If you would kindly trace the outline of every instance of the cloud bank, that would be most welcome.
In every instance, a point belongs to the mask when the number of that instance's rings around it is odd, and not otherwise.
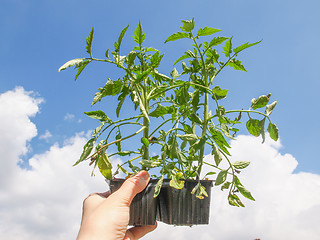
[[[80,133],[70,138],[62,145],[54,144],[44,153],[33,155],[29,160],[30,169],[23,169],[18,165],[21,156],[28,152],[30,140],[38,135],[36,126],[31,120],[38,112],[42,99],[31,92],[26,92],[22,87],[0,94],[0,152],[1,156],[0,165],[0,239],[13,240],[50,240],[75,239],[80,224],[82,201],[91,192],[100,192],[106,190],[106,184],[101,176],[90,177],[91,169],[84,164],[72,168],[72,165],[79,155],[86,140],[85,134]],[[260,139],[248,136],[239,136],[236,140],[231,142],[232,148],[233,161],[251,161],[251,165],[240,174],[240,178],[245,187],[249,189],[255,198],[255,202],[243,200],[247,208],[238,208],[232,207],[227,204],[226,192],[221,192],[218,188],[214,188],[212,192],[211,218],[209,226],[179,227],[170,226],[160,223],[158,229],[144,238],[155,240],[162,239],[235,240],[252,240],[256,238],[263,240],[291,239],[292,240],[304,238],[314,240],[318,239],[320,235],[318,224],[320,213],[320,175],[305,172],[293,173],[299,162],[290,154],[280,154],[281,144],[272,142],[269,138],[263,145]]]

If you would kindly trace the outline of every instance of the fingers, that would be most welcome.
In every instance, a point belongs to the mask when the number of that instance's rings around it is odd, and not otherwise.
[[[148,172],[144,171],[140,172],[134,176],[126,180],[117,192],[114,193],[123,201],[123,202],[129,206],[130,205],[133,198],[146,187],[150,179]]]
[[[138,227],[134,227],[128,230],[124,239],[125,240],[137,240],[143,237],[144,236],[148,233],[156,229],[157,227],[157,222],[155,225],[151,225]]]

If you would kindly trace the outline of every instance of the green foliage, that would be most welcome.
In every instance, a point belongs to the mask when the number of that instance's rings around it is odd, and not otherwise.
[[[190,42],[191,49],[186,49],[178,59],[173,62],[173,66],[181,62],[181,68],[177,67],[165,74],[158,71],[164,55],[157,49],[143,46],[146,38],[140,20],[133,33],[133,39],[135,46],[124,55],[121,46],[129,29],[129,25],[124,28],[115,42],[112,50],[107,49],[104,55],[106,59],[93,58],[92,47],[94,27],[86,40],[86,51],[90,57],[70,60],[60,67],[59,71],[74,66],[78,70],[75,76],[76,80],[88,64],[92,62],[104,62],[122,70],[123,74],[116,79],[108,79],[106,83],[98,89],[93,98],[92,105],[114,98],[117,102],[114,107],[117,119],[110,119],[105,112],[111,112],[109,103],[107,111],[98,110],[85,112],[88,117],[98,120],[99,125],[93,130],[92,137],[85,145],[82,153],[75,165],[86,160],[98,167],[103,176],[110,179],[120,172],[130,176],[143,169],[148,170],[157,168],[158,176],[154,197],[158,196],[165,177],[170,179],[170,186],[179,189],[184,187],[185,179],[195,179],[200,180],[200,176],[209,177],[215,180],[215,186],[220,186],[222,190],[229,190],[228,199],[230,206],[245,207],[238,195],[251,200],[255,199],[239,180],[239,174],[249,166],[250,162],[246,161],[236,161],[232,163],[229,158],[230,150],[229,139],[234,139],[239,130],[238,125],[244,122],[249,133],[254,136],[261,136],[265,141],[265,124],[268,124],[267,131],[272,139],[278,141],[278,127],[269,119],[278,101],[269,104],[271,94],[253,98],[247,109],[235,110],[228,110],[222,105],[231,96],[228,89],[224,89],[217,85],[215,79],[226,66],[233,70],[247,71],[238,55],[245,50],[262,42],[245,43],[235,48],[233,46],[233,37],[215,36],[208,41],[202,40],[222,31],[208,26],[196,30],[195,19],[182,21],[181,30],[170,35],[165,41],[166,43],[184,39]],[[199,182],[191,192],[199,199],[209,196],[205,188]],[[134,112],[133,116],[123,119],[121,108],[126,101],[131,105]],[[125,160],[116,169],[112,168],[111,157],[116,155],[121,156]],[[161,151],[158,155],[150,156],[149,152],[155,152],[154,146],[159,146]],[[138,149],[132,149],[132,140],[141,145]],[[112,145],[116,147],[112,153],[108,153],[107,148]],[[205,161],[203,157],[210,152],[213,156]],[[204,165],[210,166],[214,169],[204,172]],[[98,139],[102,140],[95,146]],[[247,115],[247,120],[242,119]]]

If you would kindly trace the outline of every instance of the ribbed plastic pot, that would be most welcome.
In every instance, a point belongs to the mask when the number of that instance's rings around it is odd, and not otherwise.
[[[155,186],[158,181],[157,179],[151,179],[147,187],[141,192],[135,196],[131,204],[130,209],[130,216],[129,225],[138,226],[151,225],[155,225],[158,205],[158,198],[153,197],[155,189]],[[125,180],[123,179],[114,179],[108,181],[109,183],[111,193],[112,193],[119,189]]]
[[[162,186],[159,196],[159,207],[158,211],[157,220],[161,221],[167,224],[181,226],[188,226],[205,224],[209,224],[210,202],[211,189],[213,185],[213,181],[209,180],[204,180],[200,181],[202,185],[206,188],[206,192],[208,193],[208,197],[201,199],[196,198],[195,194],[191,194],[192,189],[198,184],[198,180],[185,180],[185,184],[184,188],[180,190],[173,188],[169,186],[169,179],[165,179]]]

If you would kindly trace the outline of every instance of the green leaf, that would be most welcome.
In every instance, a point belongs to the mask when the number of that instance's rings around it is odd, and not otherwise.
[[[138,54],[137,52],[133,51],[131,51],[128,55],[128,65],[131,66],[134,64],[134,61],[136,57]]]
[[[230,53],[232,53],[232,36],[226,43],[223,48],[224,51],[222,52],[224,53],[226,57],[230,57]]]
[[[235,180],[234,182],[236,187],[243,196],[251,200],[255,201],[255,200],[249,191],[246,189],[245,188],[240,182],[240,181],[237,176],[234,176]]]
[[[217,177],[215,184],[217,186],[225,182],[226,180],[228,171],[227,170],[224,170],[220,171],[220,172]]]
[[[141,143],[143,143],[147,148],[149,145],[149,140],[147,138],[143,137],[141,139]]]
[[[219,165],[222,160],[222,157],[218,148],[216,144],[214,142],[212,145],[212,154],[214,157],[215,162],[217,166]]]
[[[236,70],[247,71],[243,65],[242,64],[240,60],[232,59],[227,65],[231,67]]]
[[[112,179],[112,165],[109,159],[108,158],[107,154],[104,154],[100,156],[98,162],[98,167],[101,173],[104,177],[108,179]]]
[[[230,187],[231,183],[232,182],[226,182],[221,186],[221,190],[228,189]]]
[[[144,159],[139,162],[143,167],[149,168],[153,168],[158,167],[162,164],[161,163],[158,159],[157,161],[152,160],[148,160]]]
[[[279,140],[278,139],[278,129],[276,125],[270,122],[268,126],[267,132],[268,131],[269,133],[271,138],[275,141]]]
[[[75,77],[75,79],[76,81],[78,77],[86,66],[92,61],[90,60],[85,60],[87,61],[80,62],[77,66],[76,68],[78,68],[78,71]]]
[[[79,58],[77,59],[73,59],[67,62],[61,66],[58,70],[58,72],[59,72],[66,69],[66,68],[71,67],[75,65],[76,65],[76,67],[86,59],[84,58]]]
[[[265,114],[269,116],[271,114],[277,103],[277,101],[275,101],[269,105],[266,106]]]
[[[122,93],[118,98],[119,102],[116,109],[116,114],[118,118],[119,116],[119,114],[122,106],[124,102],[126,97],[128,94],[126,93]]]
[[[145,36],[145,33],[143,33],[142,26],[140,21],[139,19],[139,23],[135,31],[134,30],[134,34],[133,38],[136,43],[140,45],[138,46],[142,45],[143,41],[144,42],[146,34]]]
[[[269,100],[269,94],[268,96],[264,95],[261,96],[257,98],[259,99],[252,98],[254,99],[251,100],[251,104],[253,105],[251,105],[252,109],[256,109],[264,107],[268,104]]]
[[[225,37],[216,37],[214,38],[210,41],[208,48],[209,47],[216,46],[222,43],[229,38]]]
[[[149,116],[154,117],[162,117],[164,115],[168,113],[168,108],[159,104],[158,104],[157,108],[153,111],[150,114],[149,112]]]
[[[212,91],[213,93],[212,98],[217,100],[221,99],[226,98],[228,91],[227,89],[222,89],[218,86],[217,86],[213,88]]]
[[[96,140],[96,138],[93,138],[91,139],[84,145],[82,154],[81,155],[79,159],[73,166],[75,166],[86,159],[90,154],[93,148],[94,144]]]
[[[247,167],[248,165],[249,167],[250,162],[248,161],[237,161],[232,164],[236,169],[243,169]]]
[[[154,196],[152,197],[156,198],[159,194],[160,193],[163,182],[164,176],[162,175],[156,185],[155,188]]]
[[[176,174],[171,176],[172,179],[170,180],[169,185],[174,188],[178,189],[182,189],[184,186],[185,181],[179,179],[183,176],[182,175],[181,173],[176,173]]]
[[[102,123],[101,125],[96,128],[93,132],[92,137],[95,137],[98,133],[99,135],[99,133],[102,129],[105,123]]]
[[[121,32],[119,38],[118,37],[118,42],[115,42],[114,47],[115,45],[115,50],[116,52],[120,52],[120,48],[122,40],[129,26],[128,24]]]
[[[191,20],[183,20],[181,21],[183,25],[181,28],[180,26],[181,30],[182,30],[186,32],[191,32],[194,28],[195,25],[194,18]]]
[[[175,67],[170,74],[171,76],[174,80],[178,78],[180,75]]]
[[[206,27],[202,29],[201,27],[198,31],[198,36],[204,36],[211,35],[220,31],[221,31],[220,29],[216,29],[208,27]]]
[[[95,110],[97,111],[84,112],[85,114],[91,118],[100,120],[102,122],[108,120],[109,120],[109,119],[104,112],[100,110]]]
[[[86,48],[87,52],[91,55],[90,56],[92,55],[91,51],[93,38],[94,31],[94,27],[93,26],[89,34],[89,35],[86,39],[86,45],[87,43]]]
[[[233,50],[235,54],[236,53],[237,54],[243,50],[250,47],[260,43],[262,40],[259,41],[254,43],[249,44],[251,43],[248,42],[243,44]]]
[[[105,53],[106,58],[109,58],[109,49],[107,49]]]
[[[188,116],[189,120],[200,125],[202,124],[202,121],[197,114],[193,113]]]
[[[177,134],[176,136],[183,140],[190,141],[194,141],[198,140],[198,138],[196,134],[187,134],[181,135]]]
[[[186,33],[179,32],[175,33],[170,36],[166,39],[164,43],[166,43],[170,41],[173,41],[184,38],[189,38],[189,34],[187,33]]]
[[[177,157],[180,163],[186,163],[187,162],[187,158],[186,157],[179,149],[178,147],[176,150]]]
[[[229,202],[229,204],[235,206],[240,207],[238,206],[245,207],[244,205],[236,194],[229,194],[228,198]]]
[[[182,55],[181,57],[176,60],[173,64],[173,66],[180,61],[191,57],[188,55]]]
[[[212,135],[212,138],[221,150],[230,156],[230,153],[228,152],[227,148],[231,148],[230,147],[228,143],[225,139],[223,135],[219,130],[215,129],[212,127],[210,127],[209,130]]]
[[[256,136],[256,137],[260,135],[261,131],[261,128],[260,121],[256,119],[249,119],[246,124],[247,129],[251,135]]]

